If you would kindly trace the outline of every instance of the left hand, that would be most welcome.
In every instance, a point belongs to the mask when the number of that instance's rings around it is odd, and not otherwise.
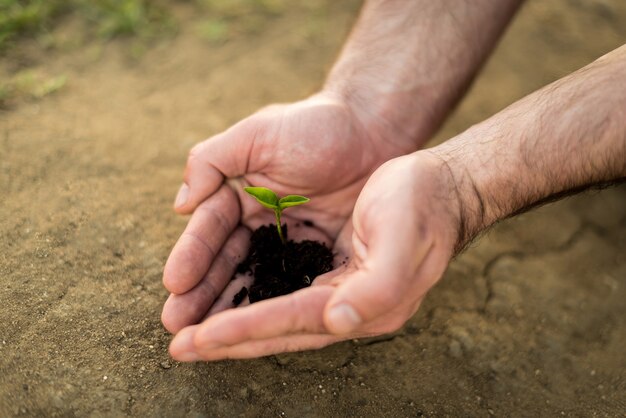
[[[350,256],[349,264],[317,278],[311,287],[283,296],[215,314],[199,324],[186,327],[177,334],[169,347],[174,359],[185,361],[259,357],[282,352],[319,348],[341,340],[387,333],[397,330],[417,311],[425,294],[442,276],[457,244],[461,214],[460,195],[448,166],[430,151],[423,151],[389,161],[375,172],[364,187],[355,206],[352,222],[348,222],[335,245]]]

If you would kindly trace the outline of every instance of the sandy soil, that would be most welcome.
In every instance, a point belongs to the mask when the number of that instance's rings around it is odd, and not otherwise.
[[[169,359],[166,349],[169,339],[158,318],[167,293],[161,286],[162,265],[185,222],[170,210],[189,147],[265,104],[298,99],[314,90],[331,64],[359,6],[356,1],[324,1],[287,11],[258,33],[221,44],[208,44],[193,33],[194,11],[181,3],[175,11],[186,24],[175,39],[157,43],[136,60],[123,39],[103,46],[94,41],[60,51],[44,52],[26,42],[13,58],[0,63],[0,77],[7,77],[25,63],[51,74],[68,74],[68,84],[61,91],[40,101],[22,101],[0,115],[0,416],[286,416],[290,417],[345,416],[621,416],[626,410],[626,189],[622,187],[569,199],[499,225],[454,262],[415,318],[396,336],[342,343],[320,351],[276,356],[257,360],[203,364],[179,364]],[[523,95],[579,67],[624,42],[626,38],[626,3],[620,0],[532,0],[520,15],[472,90],[438,138],[444,139],[489,115]]]

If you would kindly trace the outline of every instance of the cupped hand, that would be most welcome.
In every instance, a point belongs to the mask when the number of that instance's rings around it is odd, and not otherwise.
[[[365,116],[356,113],[340,99],[330,94],[320,93],[306,100],[291,104],[270,106],[243,120],[224,132],[196,145],[190,152],[182,185],[175,202],[175,210],[181,214],[192,214],[188,224],[172,251],[164,269],[164,285],[172,293],[163,308],[162,320],[166,328],[174,333],[205,318],[232,276],[237,263],[246,252],[250,230],[273,221],[272,214],[243,192],[243,186],[268,186],[280,195],[296,193],[310,197],[312,202],[302,207],[288,209],[283,219],[289,226],[290,238],[319,240],[333,246],[350,215],[359,192],[370,174],[386,160],[407,153],[413,146],[410,138],[396,138],[392,141],[382,139],[389,137],[371,123],[364,124]],[[311,221],[316,226],[296,228],[303,220]],[[341,252],[341,248],[336,246],[334,251]]]
[[[350,263],[318,278],[311,287],[280,297],[217,313],[200,324],[184,328],[172,341],[170,351],[174,358],[183,361],[257,357],[282,352],[318,348],[340,340],[381,334],[396,331],[416,312],[425,294],[441,277],[453,253],[459,234],[461,204],[455,182],[447,164],[430,152],[422,151],[387,162],[371,176],[358,198],[351,221],[345,223],[338,245],[350,256]]]

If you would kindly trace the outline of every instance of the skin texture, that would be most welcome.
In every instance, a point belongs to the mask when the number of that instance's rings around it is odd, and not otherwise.
[[[256,303],[246,307],[228,310],[210,317],[201,324],[184,328],[179,332],[171,346],[173,357],[183,360],[257,357],[278,352],[320,347],[342,339],[395,331],[417,310],[425,293],[443,273],[452,254],[458,219],[458,211],[448,197],[454,193],[449,188],[451,180],[440,160],[425,151],[398,158],[382,166],[370,179],[360,196],[354,211],[349,249],[351,260],[348,266],[318,278],[312,287],[281,297]],[[332,312],[326,307],[344,303],[347,298],[364,322],[363,326],[353,330],[343,321],[334,321]],[[407,216],[406,208],[418,208],[419,216]],[[439,195],[441,199],[428,199],[433,195]],[[398,247],[398,241],[406,244]]]
[[[406,137],[417,140],[415,150],[437,129],[463,94],[498,40],[510,20],[522,2],[521,0],[435,0],[373,0],[367,2],[356,25],[339,58],[328,76],[324,89],[335,92],[363,115],[366,128],[371,124],[384,127],[387,135],[383,140],[390,141]]]
[[[441,146],[392,160],[377,170],[364,187],[354,208],[351,262],[345,270],[337,270],[319,278],[314,286],[289,295],[211,316],[201,324],[182,329],[171,344],[173,357],[183,360],[242,358],[320,347],[339,340],[394,331],[415,313],[427,291],[439,280],[456,249],[461,248],[487,225],[554,196],[623,179],[626,175],[626,127],[624,116],[626,91],[614,87],[626,85],[626,50],[624,46],[577,72],[531,95]],[[582,98],[566,108],[559,105],[567,97]],[[525,176],[532,180],[517,187],[502,187],[502,183],[516,184]],[[551,126],[539,128],[540,120],[551,120]],[[554,104],[548,108],[538,109],[538,102]],[[526,128],[525,135],[518,134],[530,123],[535,129]],[[583,119],[572,124],[572,116]]]
[[[250,229],[272,222],[271,214],[243,193],[242,188],[249,185],[269,187],[280,195],[299,193],[311,198],[312,202],[301,208],[292,208],[283,219],[290,225],[291,238],[317,239],[330,244],[341,259],[351,254],[352,225],[349,221],[357,196],[371,173],[387,160],[417,150],[431,135],[454,105],[491,49],[520,1],[488,2],[477,8],[435,7],[427,0],[410,2],[386,1],[368,1],[359,20],[321,92],[303,101],[291,104],[270,106],[245,119],[227,130],[197,145],[191,150],[184,176],[184,183],[176,199],[175,208],[180,215],[193,213],[188,225],[173,249],[164,269],[164,285],[172,294],[164,306],[162,320],[168,331],[175,333],[202,320],[208,314],[222,310],[221,302],[230,298],[224,296],[215,304],[231,276],[239,255],[245,253]],[[437,48],[449,50],[446,54],[429,54],[419,46],[431,31],[433,21],[444,22],[448,30],[440,31]],[[294,227],[299,219],[312,220],[317,227],[303,233]],[[372,89],[368,97],[354,95]],[[400,39],[411,48],[398,48]],[[385,50],[385,56],[372,60]]]
[[[245,253],[250,230],[274,221],[272,212],[264,208],[242,190],[249,185],[262,185],[270,188],[281,196],[296,190],[312,199],[306,206],[291,208],[283,214],[283,221],[290,225],[290,237],[316,239],[331,245],[337,240],[336,250],[345,257],[345,245],[339,244],[341,231],[346,228],[357,196],[371,172],[388,158],[408,152],[408,148],[381,146],[363,129],[347,106],[328,96],[318,95],[299,103],[269,107],[234,126],[227,131],[198,145],[191,151],[185,175],[185,188],[189,187],[188,201],[176,209],[182,213],[194,212],[188,225],[173,250],[165,266],[164,284],[173,294],[164,306],[163,321],[167,329],[174,332],[203,318],[234,272],[237,255]],[[314,222],[315,228],[297,229],[294,224],[304,219]],[[224,177],[237,177],[229,182],[232,188],[223,183]]]
[[[462,222],[458,248],[462,247],[481,231],[502,219],[525,211],[538,205],[593,187],[602,187],[623,181],[626,173],[626,44],[583,68],[509,106],[498,114],[438,147],[437,152],[450,166],[458,189],[472,191],[464,193],[469,197],[463,199]]]
[[[582,70],[518,102],[492,118],[436,148],[393,159],[378,169],[367,181],[369,174],[385,160],[409,151],[416,143],[413,133],[388,128],[401,121],[384,106],[373,114],[363,109],[361,101],[335,87],[294,105],[269,108],[192,149],[177,207],[182,214],[194,211],[187,229],[172,252],[164,273],[165,285],[173,294],[164,307],[163,322],[170,331],[177,333],[169,349],[175,358],[183,361],[255,357],[280,352],[322,347],[335,341],[396,331],[418,308],[426,292],[439,280],[452,256],[483,229],[502,218],[569,191],[624,178],[625,174],[624,92],[614,86],[626,85],[624,47]],[[216,313],[202,320],[233,272],[237,254],[244,250],[247,230],[266,222],[271,214],[222,183],[224,177],[235,178],[230,185],[264,185],[284,194],[295,190],[313,198],[308,208],[294,208],[290,219],[313,219],[318,228],[303,236],[333,243],[336,252],[351,259],[349,265],[318,278],[311,288],[242,308]],[[403,93],[387,95],[392,87],[381,94],[383,104],[388,96],[402,103]],[[422,123],[424,133],[437,124]],[[432,110],[442,103],[434,99]]]

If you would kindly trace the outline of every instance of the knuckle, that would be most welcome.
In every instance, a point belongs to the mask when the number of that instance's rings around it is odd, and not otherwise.
[[[235,220],[230,216],[226,215],[220,211],[212,211],[211,213],[215,220],[215,224],[217,224],[223,236],[227,237],[235,226]]]
[[[192,146],[188,152],[188,156],[187,159],[188,163],[192,163],[200,160],[205,159],[210,150],[210,144],[214,137],[213,137],[200,142],[199,142]]]
[[[220,295],[220,291],[211,280],[204,280],[199,288],[202,293],[203,300],[208,301],[212,304]]]
[[[179,277],[185,277],[196,276],[201,271],[202,267],[199,268],[198,257],[209,257],[204,259],[213,260],[217,255],[217,250],[213,244],[204,237],[195,231],[186,230],[181,234],[181,239],[186,240],[185,251],[181,251],[177,254],[178,260],[177,266],[178,270],[177,273]]]
[[[241,121],[232,127],[241,135],[244,135],[252,139],[257,140],[262,139],[265,135],[269,126],[271,126],[270,119],[271,121],[271,116],[265,112],[255,114]]]
[[[189,151],[187,160],[190,162],[198,158],[198,157],[201,153],[204,142],[200,142],[192,147]]]
[[[323,323],[321,312],[318,312],[314,305],[313,305],[305,300],[304,293],[298,293],[296,292],[289,296],[289,311],[291,315],[289,327],[292,332],[310,332],[314,333],[323,332]]]
[[[203,148],[204,142],[200,142],[191,148],[188,153],[187,160],[184,172],[184,180],[188,183],[190,182],[190,178],[192,175],[193,167],[198,164],[196,163],[200,158],[201,153]]]

